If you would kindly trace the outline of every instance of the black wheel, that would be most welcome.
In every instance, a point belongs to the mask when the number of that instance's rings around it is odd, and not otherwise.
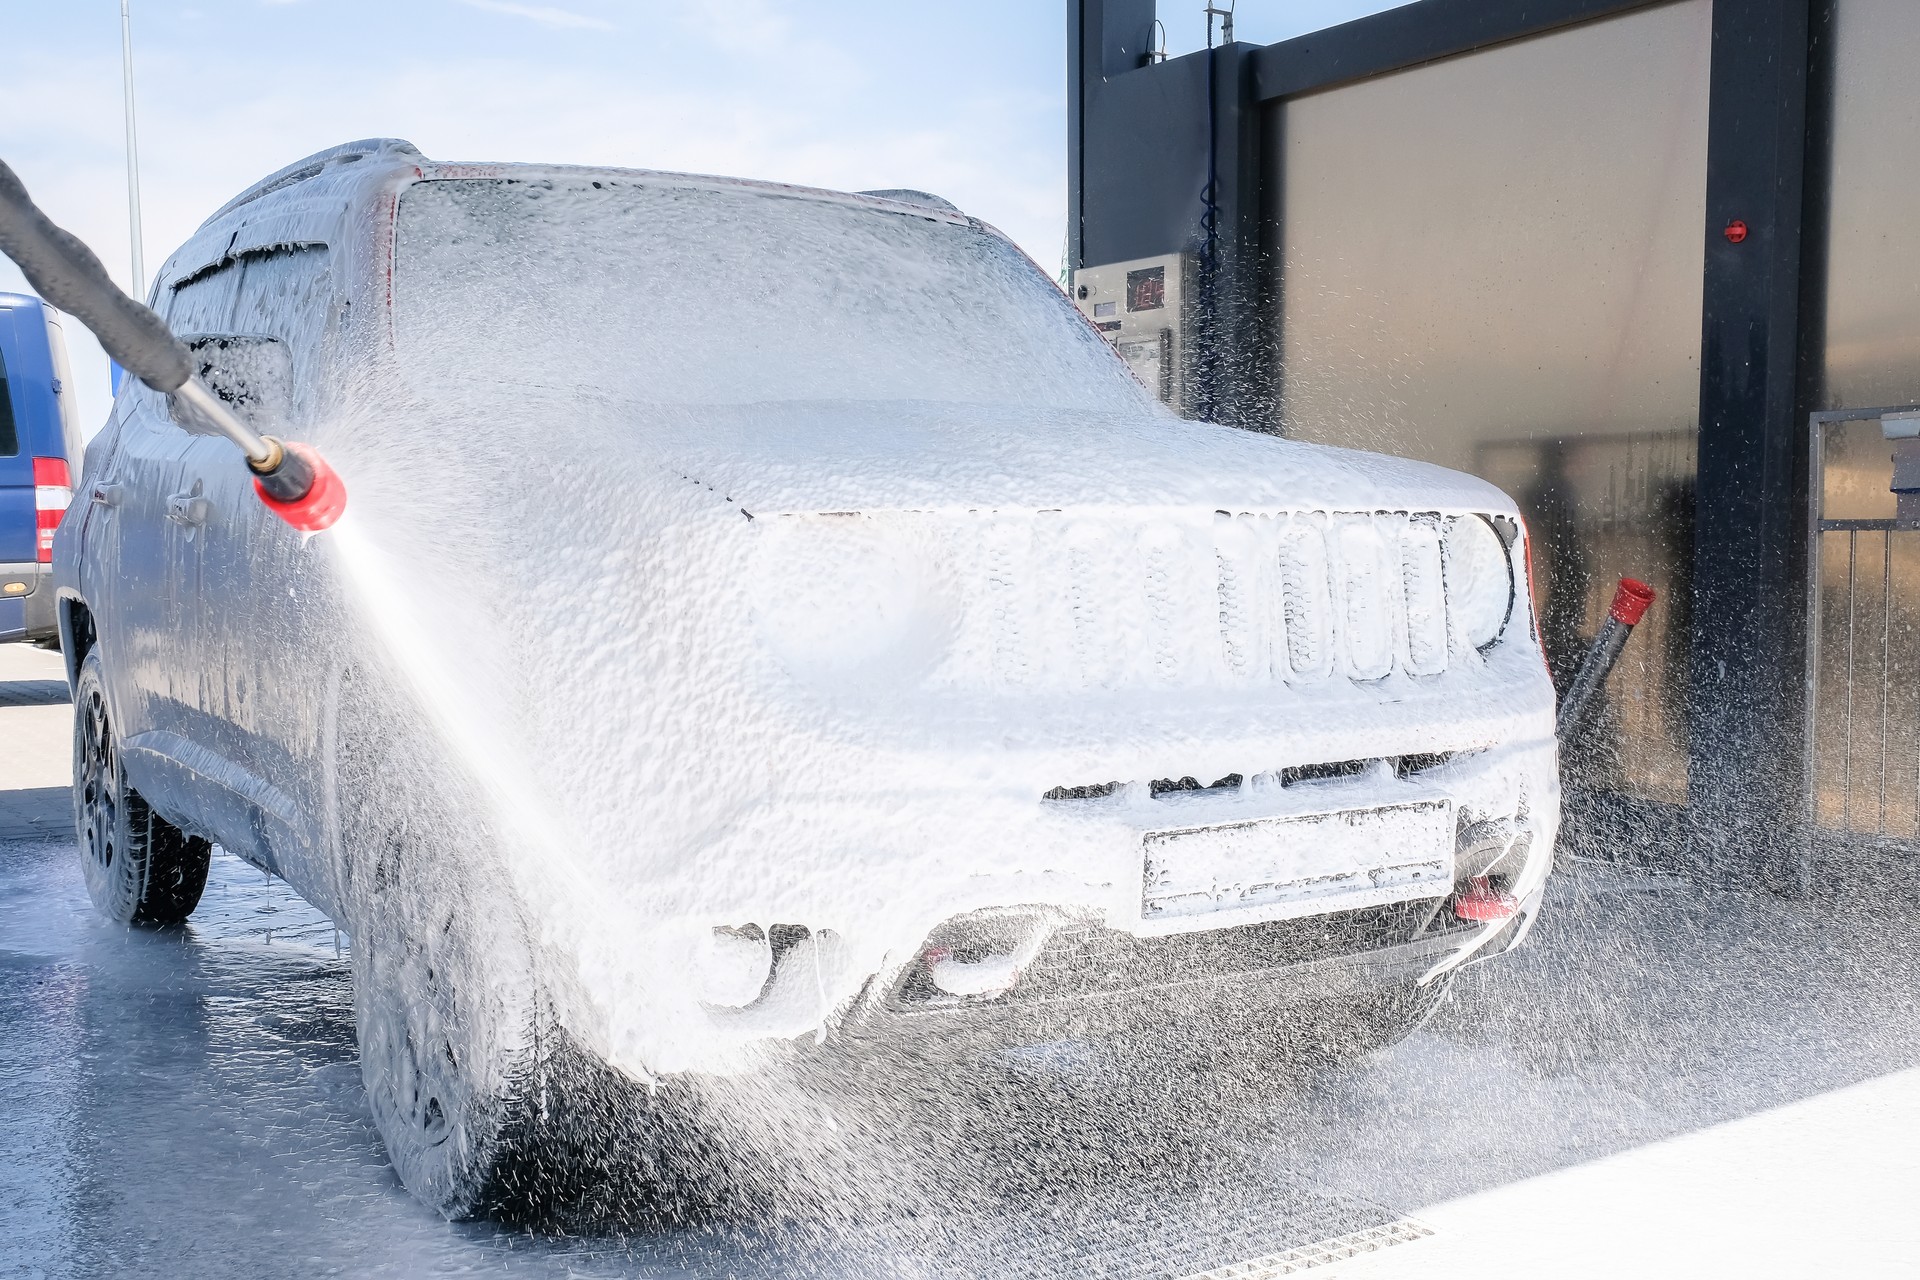
[[[416,1197],[451,1219],[484,1213],[501,1198],[501,1172],[512,1164],[530,1126],[529,1087],[537,1077],[541,1039],[536,991],[517,973],[518,949],[509,938],[498,952],[488,949],[445,905],[422,903],[418,911],[396,909],[362,921],[354,936],[355,1017],[363,1080],[375,1123],[401,1180]]]
[[[127,782],[105,693],[101,660],[97,649],[83,660],[76,685],[72,799],[86,883],[93,903],[102,914],[121,924],[176,925],[186,920],[202,896],[211,857],[210,842],[182,831],[157,814]]]
[[[410,1193],[448,1218],[487,1216],[536,1225],[589,1225],[659,1216],[657,1192],[674,1178],[661,1165],[666,1136],[660,1099],[575,1043],[559,1025],[544,983],[535,935],[508,880],[485,800],[439,753],[433,735],[355,679],[342,688],[336,757],[340,852],[353,957],[356,1025],[365,1095],[390,1160]]]
[[[363,1080],[372,1115],[397,1173],[413,1195],[451,1219],[483,1213],[497,1196],[499,1176],[528,1130],[528,1087],[536,1078],[546,1014],[524,928],[497,873],[480,804],[421,744],[426,738],[376,706],[357,684],[344,690],[336,758],[340,844],[352,941],[356,1024]]]

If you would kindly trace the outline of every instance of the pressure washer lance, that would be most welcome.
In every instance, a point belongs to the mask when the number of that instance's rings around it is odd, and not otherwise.
[[[1557,737],[1563,748],[1574,740],[1596,693],[1602,688],[1632,632],[1653,602],[1656,594],[1649,585],[1631,578],[1621,578],[1608,615],[1561,702],[1557,722]]]
[[[313,533],[334,525],[345,509],[346,491],[337,474],[312,447],[257,433],[194,377],[194,356],[156,312],[120,291],[94,253],[76,237],[54,225],[33,202],[12,169],[0,161],[0,250],[16,263],[41,298],[85,323],[113,359],[153,390],[178,400],[207,427],[230,439],[243,451],[262,502],[294,528]]]

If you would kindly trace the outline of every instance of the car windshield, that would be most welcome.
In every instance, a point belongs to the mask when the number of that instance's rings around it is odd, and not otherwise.
[[[398,218],[394,299],[396,345],[411,380],[422,386],[520,385],[579,390],[657,404],[713,405],[803,401],[888,400],[1139,411],[1150,401],[1060,292],[1019,251],[994,234],[942,218],[747,187],[582,177],[570,180],[436,180],[413,185],[402,197]]]

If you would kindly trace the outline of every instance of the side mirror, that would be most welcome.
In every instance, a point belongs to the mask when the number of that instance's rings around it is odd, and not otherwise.
[[[182,335],[190,354],[195,378],[247,425],[263,435],[283,428],[292,410],[293,384],[291,353],[284,342],[269,335]],[[174,398],[169,402],[172,419],[193,434],[219,434]]]

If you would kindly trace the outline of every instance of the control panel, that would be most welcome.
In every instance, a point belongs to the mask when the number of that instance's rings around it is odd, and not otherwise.
[[[1084,268],[1074,273],[1071,291],[1077,306],[1109,341],[1145,386],[1176,411],[1185,411],[1187,341],[1195,298],[1193,254],[1178,254]]]

